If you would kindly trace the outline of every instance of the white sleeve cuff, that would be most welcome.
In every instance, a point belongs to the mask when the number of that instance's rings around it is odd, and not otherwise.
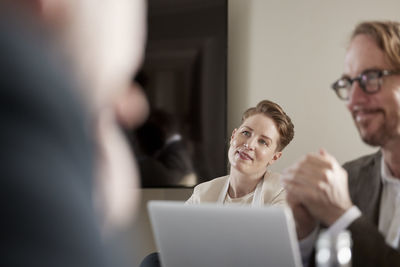
[[[327,232],[332,235],[336,235],[337,234],[348,227],[353,221],[360,217],[362,213],[361,212],[357,207],[353,205],[350,209],[349,209],[334,223],[327,229]]]
[[[327,232],[334,235],[345,229],[355,220],[360,217],[362,213],[356,206],[353,206],[348,210],[333,224],[327,229]],[[310,259],[320,228],[316,227],[310,235],[299,241],[299,245],[302,259],[303,266],[308,267],[309,265]]]
[[[316,240],[318,236],[319,231],[319,227],[316,227],[308,236],[303,239],[299,241],[299,245],[302,259],[303,266],[305,267],[309,266],[310,259],[314,246]]]

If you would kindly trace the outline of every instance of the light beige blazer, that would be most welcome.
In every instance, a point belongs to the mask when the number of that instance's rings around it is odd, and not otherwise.
[[[200,184],[195,187],[191,196],[186,202],[188,204],[213,203],[217,202],[223,188],[229,178],[229,175],[221,177]],[[280,182],[280,174],[276,173],[269,173],[267,172],[264,176],[264,180],[261,191],[262,195],[261,200],[264,205],[286,205],[286,193]]]

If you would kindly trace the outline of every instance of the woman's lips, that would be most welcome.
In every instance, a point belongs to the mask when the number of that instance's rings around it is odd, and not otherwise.
[[[237,152],[240,158],[244,160],[250,160],[252,161],[253,159],[250,155],[243,151],[239,151]]]

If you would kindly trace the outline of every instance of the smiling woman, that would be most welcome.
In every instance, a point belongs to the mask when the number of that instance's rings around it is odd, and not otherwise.
[[[278,173],[272,173],[268,171],[268,167],[281,157],[282,151],[290,142],[294,136],[294,127],[289,117],[278,104],[267,100],[263,100],[254,107],[248,109],[243,113],[241,125],[233,130],[228,155],[230,166],[230,174],[201,184],[195,187],[192,195],[186,203],[191,204],[197,204],[209,202],[228,204],[254,205],[285,204],[285,193],[283,188],[281,187]]]

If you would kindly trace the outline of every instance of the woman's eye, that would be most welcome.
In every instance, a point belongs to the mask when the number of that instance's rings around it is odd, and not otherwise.
[[[242,131],[242,135],[246,136],[250,136],[251,135],[249,131]]]
[[[259,143],[268,147],[269,145],[265,140],[261,139],[260,138]]]

